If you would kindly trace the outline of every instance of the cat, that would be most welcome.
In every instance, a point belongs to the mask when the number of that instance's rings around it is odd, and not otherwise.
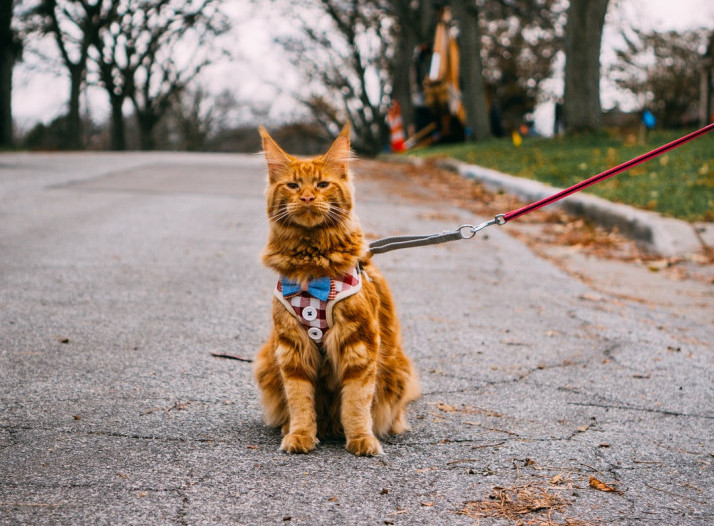
[[[347,124],[325,154],[308,159],[294,157],[283,151],[263,127],[259,128],[268,169],[267,204],[269,235],[261,261],[281,276],[275,289],[272,308],[273,326],[268,340],[256,356],[254,374],[260,389],[266,425],[281,428],[283,436],[280,449],[290,453],[306,453],[314,449],[321,438],[345,437],[347,450],[359,456],[379,455],[383,451],[377,436],[400,433],[408,429],[404,414],[406,405],[420,395],[419,379],[412,363],[402,350],[399,326],[391,294],[383,277],[365,252],[364,236],[353,210],[353,186],[349,166],[351,160],[350,129]]]

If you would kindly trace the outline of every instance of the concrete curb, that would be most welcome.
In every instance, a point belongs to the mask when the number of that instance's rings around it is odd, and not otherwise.
[[[612,202],[589,194],[580,193],[569,196],[555,205],[570,213],[584,217],[600,225],[607,227],[616,227],[625,235],[643,245],[652,252],[668,257],[686,256],[701,252],[707,245],[702,235],[714,231],[709,224],[701,223],[694,225],[684,221],[665,217],[655,213]],[[438,162],[440,167],[454,171],[466,177],[478,180],[491,190],[507,192],[528,201],[536,201],[561,190],[536,181],[513,176],[494,170],[449,159]]]

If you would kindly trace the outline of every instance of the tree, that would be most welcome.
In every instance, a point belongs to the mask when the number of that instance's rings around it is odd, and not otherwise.
[[[389,132],[385,120],[387,110],[391,97],[391,61],[393,56],[392,33],[394,22],[386,13],[386,5],[368,0],[307,0],[306,2],[292,4],[296,9],[294,16],[301,35],[281,38],[279,42],[298,66],[304,80],[301,92],[295,95],[329,133],[337,133],[345,121],[349,121],[357,137],[352,145],[358,150],[373,154],[379,152],[387,142]]]
[[[12,27],[14,0],[0,0],[0,147],[13,145],[12,94],[12,74],[14,65],[21,53],[21,42]]]
[[[697,119],[697,104],[701,102],[700,89],[701,89],[700,72],[696,66],[702,63],[701,50],[707,48],[709,32],[703,29],[683,31],[645,32],[636,28],[632,28],[623,36],[624,46],[616,50],[617,62],[612,66],[611,75],[617,85],[631,93],[636,99],[640,110],[648,109],[656,116],[659,123],[666,127],[674,127]]]
[[[219,0],[119,0],[114,22],[98,33],[93,58],[98,67],[100,81],[108,94],[112,110],[112,145],[116,150],[125,148],[123,107],[126,100],[131,101],[138,124],[141,150],[152,150],[155,146],[154,130],[162,117],[195,77],[222,52],[214,46],[214,39],[229,29],[227,18],[221,13]]]
[[[463,102],[466,115],[466,124],[476,140],[486,139],[491,136],[488,107],[484,83],[481,53],[481,34],[479,26],[479,9],[474,0],[456,0],[454,4],[455,16],[459,24],[461,85],[463,93]]]
[[[420,89],[419,85],[427,73],[418,68],[415,59],[415,52],[425,53],[427,49],[420,49],[424,44],[432,40],[436,23],[436,13],[433,0],[388,0],[385,4],[385,8],[394,21],[393,33],[394,47],[389,75],[392,82],[391,97],[399,102],[401,108],[404,125],[407,130],[412,129],[421,123],[416,122],[414,102],[414,89]]]
[[[601,124],[600,85],[600,54],[602,35],[608,0],[571,0],[567,13],[567,23],[565,31],[565,57],[564,120],[566,131],[573,132],[597,130]]]
[[[69,72],[70,82],[70,92],[66,122],[66,143],[68,148],[76,149],[81,147],[80,93],[85,81],[90,47],[97,40],[100,30],[113,20],[119,0],[96,0],[92,2],[85,0],[41,0],[36,8],[30,12],[30,18],[34,18],[34,25],[40,33],[52,36],[57,46],[63,64]]]
[[[415,121],[413,104],[428,73],[431,42],[434,38],[437,3],[430,0],[299,0],[294,2],[300,35],[280,40],[301,71],[304,80],[299,97],[317,119],[334,132],[345,119],[351,120],[358,139],[356,147],[373,153],[378,151],[387,143],[388,133],[384,120],[389,103],[395,99],[399,101],[406,128]],[[480,0],[456,0],[453,4],[459,32],[462,101],[466,109],[467,124],[478,139],[490,136],[488,86],[491,92],[492,108],[498,108],[500,98],[506,101],[505,108],[514,115],[510,126],[517,127],[525,113],[534,110],[541,81],[550,76],[552,63],[562,43],[563,0],[502,0],[495,2]],[[415,54],[424,59],[415,62]]]
[[[553,63],[563,44],[563,27],[565,23],[565,10],[563,0],[501,0],[496,2],[483,2],[481,19],[483,71],[495,119],[500,118],[502,126],[507,130],[517,129],[522,122],[524,116],[534,110],[542,94],[541,83],[552,75]]]

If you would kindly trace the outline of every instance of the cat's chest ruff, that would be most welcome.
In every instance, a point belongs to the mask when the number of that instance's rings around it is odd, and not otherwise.
[[[292,288],[285,284],[284,278],[279,279],[273,294],[301,324],[306,330],[310,338],[316,343],[321,343],[327,331],[333,324],[332,312],[336,303],[360,291],[362,286],[362,273],[358,268],[354,268],[351,273],[345,275],[338,279],[322,278],[323,283],[316,283],[315,286],[325,288],[328,284],[324,281],[329,279],[329,292],[325,291],[325,294],[314,292],[322,297],[317,297],[308,290],[299,290],[294,293]]]

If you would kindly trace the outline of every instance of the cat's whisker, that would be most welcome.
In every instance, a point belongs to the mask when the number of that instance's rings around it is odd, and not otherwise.
[[[278,215],[280,216],[271,217],[269,221],[269,225],[273,224],[277,224],[284,225],[288,217],[288,215]]]
[[[328,212],[327,217],[333,226],[337,227],[340,226],[344,227],[347,223],[347,220],[349,216],[340,211],[332,209]]]

